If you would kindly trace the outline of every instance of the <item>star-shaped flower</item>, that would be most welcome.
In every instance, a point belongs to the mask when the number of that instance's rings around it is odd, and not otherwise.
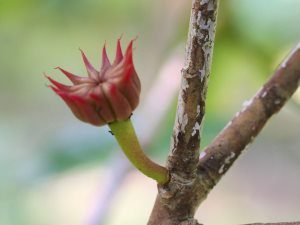
[[[88,73],[88,77],[83,77],[77,76],[59,67],[57,68],[65,75],[69,78],[73,85],[68,86],[60,83],[47,76],[52,85],[50,85],[53,91],[61,97],[69,107],[75,116],[82,121],[97,126],[104,125],[116,121],[122,121],[128,119],[133,111],[138,105],[141,88],[141,84],[133,64],[133,39],[129,44],[123,57],[120,40],[120,38],[117,43],[116,55],[113,63],[111,64],[108,58],[105,44],[102,53],[102,65],[99,71],[93,67],[82,50],[81,51],[82,57]]]

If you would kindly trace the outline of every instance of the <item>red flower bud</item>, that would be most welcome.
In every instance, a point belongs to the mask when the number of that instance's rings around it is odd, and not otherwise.
[[[62,98],[69,107],[75,116],[82,121],[89,123],[96,126],[100,126],[106,124],[116,121],[120,121],[128,119],[133,111],[138,105],[141,88],[140,81],[134,67],[132,58],[133,48],[133,39],[129,44],[124,56],[121,49],[120,38],[117,43],[116,55],[113,63],[111,64],[108,58],[105,45],[104,44],[102,55],[102,66],[98,72],[90,63],[82,50],[81,51],[82,57],[88,73],[88,77],[81,77],[70,73],[59,67],[57,68],[65,75],[66,75],[73,84],[72,86],[65,85],[58,82],[49,77],[47,77],[51,83],[50,88]]]

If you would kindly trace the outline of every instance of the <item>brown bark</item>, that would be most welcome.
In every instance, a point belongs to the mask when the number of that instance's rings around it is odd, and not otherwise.
[[[297,89],[299,85],[300,77],[300,44],[281,65],[273,76],[251,100],[245,103],[244,107],[227,125],[208,147],[204,150],[198,166],[198,171],[199,175],[208,174],[211,181],[215,184],[226,172],[241,153],[254,139],[264,126],[271,116],[278,112]]]
[[[289,222],[291,223],[285,222],[287,223],[261,223],[247,224],[245,225],[300,225],[300,222]]]
[[[182,71],[182,77],[181,90],[179,94],[178,106],[171,147],[170,154],[168,158],[167,167],[169,169],[171,178],[168,184],[159,187],[159,193],[150,219],[148,225],[157,224],[161,224],[165,225],[172,224],[198,224],[193,218],[195,211],[198,206],[200,193],[197,190],[197,168],[199,157],[200,131],[205,110],[205,103],[207,84],[210,73],[210,68],[215,32],[215,28],[218,0],[193,0],[188,41],[187,40],[185,65]]]
[[[198,165],[199,187],[197,191],[203,193],[202,200],[204,200],[209,192],[228,170],[241,153],[254,139],[262,129],[271,116],[278,112],[297,89],[299,87],[300,79],[300,45],[298,45],[289,56],[281,65],[271,78],[253,98],[245,103],[244,107],[227,125],[208,147],[203,152]],[[300,222],[295,222],[291,223],[273,223],[261,224],[263,223],[247,224],[250,225],[300,225]]]
[[[190,23],[189,37],[187,42],[185,66],[182,71],[182,83],[179,96],[177,113],[170,152],[167,164],[171,177],[170,183],[158,187],[159,191],[148,225],[181,225],[186,224],[195,225],[199,224],[193,217],[198,206],[207,196],[210,191],[226,172],[244,149],[257,135],[272,115],[278,112],[299,86],[300,74],[300,49],[299,45],[279,68],[274,75],[252,99],[245,103],[244,107],[229,123],[215,139],[203,152],[199,160],[200,131],[205,110],[205,103],[207,84],[210,72],[210,66],[214,37],[218,0],[193,0],[192,13]],[[282,225],[290,223],[277,223]]]

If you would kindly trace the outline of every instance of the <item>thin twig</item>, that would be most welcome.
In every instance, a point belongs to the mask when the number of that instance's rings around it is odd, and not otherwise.
[[[214,140],[204,151],[198,165],[198,173],[201,177],[203,182],[209,184],[205,191],[207,194],[226,172],[241,153],[254,139],[262,129],[271,116],[278,112],[298,88],[300,79],[300,45],[298,45],[289,56],[281,65],[271,78],[263,87],[251,100],[244,103],[244,108],[234,117]]]

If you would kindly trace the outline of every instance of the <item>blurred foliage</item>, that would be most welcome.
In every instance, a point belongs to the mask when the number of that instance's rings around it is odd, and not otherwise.
[[[13,0],[8,1],[0,0],[0,44],[2,53],[0,57],[0,180],[0,224],[13,225],[39,224],[29,212],[26,195],[36,185],[53,176],[57,176],[71,169],[87,166],[94,167],[104,163],[113,155],[112,151],[116,146],[115,142],[108,132],[107,128],[98,129],[78,122],[63,104],[45,86],[44,71],[65,81],[53,68],[59,65],[77,74],[85,74],[77,47],[83,48],[93,63],[98,63],[102,44],[107,40],[111,57],[114,53],[116,39],[124,33],[124,44],[131,38],[139,35],[135,56],[136,66],[141,75],[143,86],[143,99],[153,82],[155,75],[173,49],[183,45],[186,39],[189,19],[190,1],[184,3],[168,0],[139,1],[135,0]],[[251,97],[272,72],[287,51],[299,40],[300,2],[296,0],[230,0],[221,2],[211,79],[210,81],[202,147],[208,144],[245,100]],[[162,128],[158,132],[150,147],[152,153],[164,161],[167,153],[175,115],[176,97]]]

